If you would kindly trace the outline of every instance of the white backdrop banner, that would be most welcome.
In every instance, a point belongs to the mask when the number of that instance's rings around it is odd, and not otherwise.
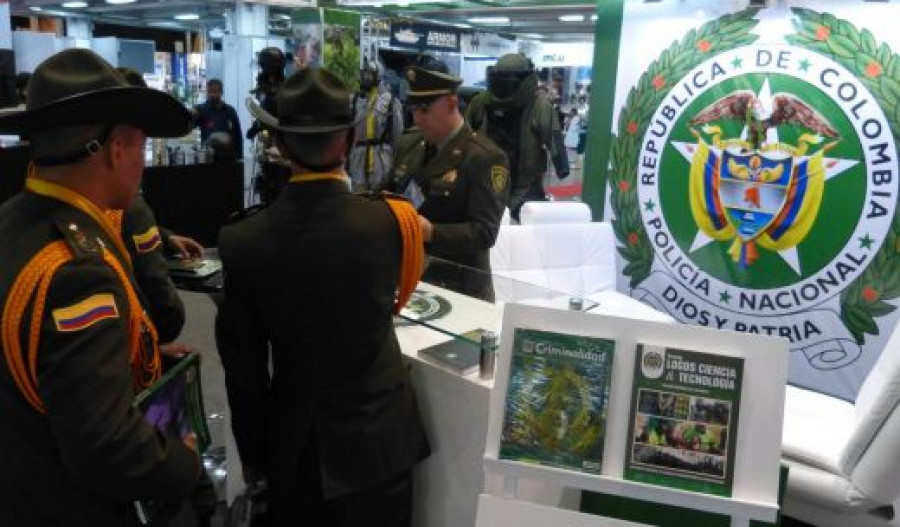
[[[607,211],[619,242],[620,288],[687,323],[724,329],[780,336],[791,342],[790,382],[852,400],[897,323],[900,288],[900,218],[897,213],[900,119],[900,36],[893,27],[900,14],[898,5],[857,2],[790,1],[776,8],[744,9],[746,2],[716,0],[661,4],[626,2],[617,83]]]

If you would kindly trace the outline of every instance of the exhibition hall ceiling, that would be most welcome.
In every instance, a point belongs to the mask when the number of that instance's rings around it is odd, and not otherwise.
[[[596,0],[478,0],[439,2],[425,2],[418,0],[388,2],[360,0],[321,0],[317,2],[300,0],[260,0],[254,3],[270,4],[270,26],[273,30],[284,29],[288,22],[291,7],[314,5],[352,10],[386,17],[432,23],[450,24],[460,28],[479,30],[548,41],[591,41],[593,37]],[[11,10],[15,15],[85,16],[102,23],[187,30],[225,30],[227,26],[227,13],[233,9],[235,0],[87,0],[77,1],[55,0],[10,0]]]

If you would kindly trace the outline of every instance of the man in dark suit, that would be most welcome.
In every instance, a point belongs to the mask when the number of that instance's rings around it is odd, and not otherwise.
[[[191,493],[201,465],[193,436],[178,437],[155,430],[133,406],[134,396],[159,378],[161,368],[154,327],[139,299],[128,250],[104,211],[128,208],[137,195],[143,168],[145,137],[178,137],[189,131],[189,114],[178,101],[160,91],[128,86],[107,62],[89,50],[72,49],[53,55],[36,68],[29,86],[25,110],[0,115],[0,133],[28,134],[35,168],[23,191],[0,207],[0,244],[3,248],[3,264],[0,268],[0,301],[3,308],[0,378],[0,526],[77,526],[138,525],[133,500],[182,501]]]
[[[495,242],[508,195],[509,179],[506,156],[489,138],[473,131],[465,122],[459,110],[456,91],[462,80],[449,74],[445,64],[431,58],[421,66],[414,66],[405,71],[410,87],[406,103],[412,106],[417,130],[402,137],[395,156],[393,172],[388,188],[411,197],[418,206],[429,255],[490,273],[489,250]],[[488,275],[462,272],[463,278],[446,276],[449,271],[444,265],[437,277],[433,266],[426,274],[426,279],[465,293],[487,299],[494,298]]]
[[[224,268],[224,298],[217,315],[216,336],[225,372],[233,428],[247,480],[263,475],[269,482],[273,525],[359,526],[378,527],[411,525],[411,468],[430,453],[393,327],[392,311],[400,277],[402,243],[400,226],[383,198],[353,195],[343,168],[353,141],[354,116],[350,108],[350,92],[336,76],[324,69],[305,68],[284,81],[277,95],[277,118],[254,104],[250,110],[262,125],[274,131],[281,150],[292,162],[293,175],[275,202],[261,212],[221,231],[218,247]],[[412,209],[410,223],[416,225]]]

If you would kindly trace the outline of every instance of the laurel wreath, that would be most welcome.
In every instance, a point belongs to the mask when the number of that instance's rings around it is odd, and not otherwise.
[[[649,67],[629,93],[619,117],[618,133],[613,136],[610,157],[610,170],[608,180],[611,186],[610,202],[614,215],[612,226],[620,244],[618,251],[625,261],[624,274],[630,277],[630,286],[634,288],[649,276],[654,256],[654,252],[649,239],[642,226],[636,183],[638,156],[641,140],[658,106],[680,79],[697,66],[717,54],[755,42],[758,37],[749,32],[759,23],[754,17],[759,9],[747,9],[717,19],[687,33],[683,39],[670,46]]]
[[[641,140],[654,112],[678,79],[712,56],[754,42],[758,37],[749,33],[759,22],[753,18],[758,9],[748,9],[705,24],[665,50],[640,78],[638,83],[630,92],[619,118],[618,132],[613,138],[610,160],[611,205],[614,213],[613,228],[620,243],[619,253],[626,261],[624,272],[630,279],[630,287],[635,287],[649,276],[654,255],[650,241],[642,225],[636,185],[638,154]],[[900,143],[900,58],[884,43],[878,44],[869,30],[859,30],[852,24],[828,14],[801,8],[793,8],[795,33],[785,38],[789,43],[825,55],[854,73],[877,99],[887,118],[895,139]],[[900,297],[900,210],[897,211],[885,241],[866,270],[842,292],[840,317],[858,344],[864,344],[866,334],[879,335],[876,319],[897,309],[887,301]]]
[[[871,32],[866,29],[860,31],[852,24],[828,14],[801,8],[793,8],[795,33],[786,38],[789,43],[827,56],[857,76],[876,98],[886,116],[896,141],[900,142],[900,56],[892,52],[886,43],[877,44]],[[842,291],[840,317],[859,345],[864,343],[866,334],[879,335],[876,319],[892,312],[897,308],[886,301],[900,297],[900,210],[895,215],[884,243],[866,270],[849,286]]]

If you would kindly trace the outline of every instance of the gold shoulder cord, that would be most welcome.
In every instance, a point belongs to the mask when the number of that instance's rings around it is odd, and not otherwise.
[[[0,323],[0,337],[5,357],[13,378],[26,400],[40,413],[45,411],[37,389],[37,356],[40,334],[49,286],[56,271],[75,257],[65,241],[56,241],[47,245],[33,257],[18,275],[7,298]],[[161,376],[161,363],[155,326],[144,311],[121,263],[108,249],[103,248],[103,260],[112,268],[122,284],[129,306],[129,336],[130,354],[129,363],[132,369],[133,389],[137,392],[155,382]],[[28,304],[34,298],[31,320],[28,333],[27,364],[22,351],[21,334],[22,321]],[[79,202],[45,192],[38,192],[64,201],[82,210]],[[151,349],[145,351],[141,337],[145,329],[150,335]],[[25,188],[32,190],[30,183],[35,180],[29,179]],[[119,236],[113,239],[121,242]],[[93,213],[85,211],[94,218]],[[106,229],[106,224],[100,223]]]
[[[400,281],[394,305],[394,314],[398,313],[406,304],[412,295],[422,275],[424,267],[424,241],[416,210],[407,200],[389,197],[384,197],[399,224],[403,244]]]

